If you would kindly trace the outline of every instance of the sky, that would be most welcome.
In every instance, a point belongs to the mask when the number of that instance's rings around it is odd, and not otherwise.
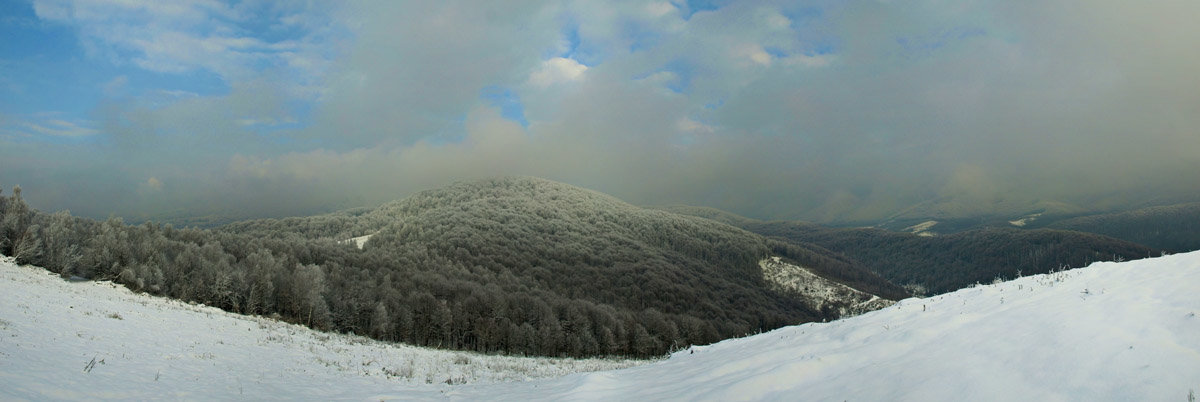
[[[69,210],[80,216],[170,217],[231,213],[242,217],[300,215],[384,202],[453,182],[499,175],[532,175],[590,188],[642,205],[683,204],[715,207],[757,218],[856,222],[913,213],[950,214],[1006,213],[1050,206],[1067,210],[1093,210],[1200,199],[1200,30],[1194,22],[1200,3],[1189,1],[829,1],[508,1],[504,2],[406,1],[355,2],[12,0],[0,3],[0,189],[20,185],[28,202],[42,211]]]

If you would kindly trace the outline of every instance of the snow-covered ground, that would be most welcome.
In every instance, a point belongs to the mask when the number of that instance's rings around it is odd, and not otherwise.
[[[1029,223],[1035,220],[1043,214],[1041,213],[1034,213],[1036,214],[1031,214],[1015,220],[1009,221],[1010,224],[1017,227],[1024,227]]]
[[[364,245],[374,234],[370,234],[368,235],[360,236],[351,238],[344,241],[345,242],[349,242],[354,244],[357,248],[362,249]]]
[[[781,257],[771,257],[758,262],[765,280],[777,288],[803,295],[815,302],[814,309],[820,310],[829,305],[836,309],[842,317],[856,315],[890,306],[893,302],[879,297],[821,277],[802,267],[783,261]]]
[[[373,393],[400,391],[433,397],[452,384],[517,381],[560,376],[568,373],[623,368],[647,362],[633,360],[532,358],[497,356],[422,348],[380,342],[361,337],[324,333],[270,319],[228,313],[218,309],[134,293],[109,282],[67,282],[41,268],[14,265],[9,257],[0,257],[0,401],[18,399],[42,400],[49,399],[299,399],[362,398]]]
[[[103,283],[66,283],[35,268],[0,265],[0,399],[160,398],[177,399],[313,399],[663,400],[1081,400],[1185,400],[1200,389],[1200,252],[1127,262],[1094,264],[1088,268],[1028,277],[994,285],[980,286],[925,299],[908,299],[887,308],[831,323],[806,324],[678,352],[669,359],[635,367],[522,382],[448,385],[435,376],[432,384],[377,373],[404,367],[406,348],[319,333],[259,319],[233,316],[210,309],[136,295]],[[420,360],[414,373],[442,364],[434,372],[453,370],[454,363]],[[448,361],[465,355],[479,371],[482,357],[440,351]]]
[[[933,220],[929,220],[918,224],[907,227],[902,230],[915,234],[919,236],[928,237],[932,237],[937,235],[937,233],[929,230],[938,224],[939,222]]]

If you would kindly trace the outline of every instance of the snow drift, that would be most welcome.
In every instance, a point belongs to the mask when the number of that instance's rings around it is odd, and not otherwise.
[[[462,370],[497,370],[476,380],[484,382],[528,378],[629,363],[598,361],[562,361],[565,368],[552,372],[527,367],[551,367],[507,359],[511,367],[491,367],[484,356],[448,352],[417,362],[417,372],[436,373],[426,385],[423,373],[407,377],[385,373],[404,367],[406,348],[316,332],[263,319],[233,317],[219,311],[138,295],[101,283],[67,283],[36,268],[0,265],[0,399],[154,398],[349,399],[435,398],[520,400],[545,399],[854,400],[1187,400],[1200,386],[1200,251],[1131,262],[1094,264],[1089,267],[966,289],[927,299],[907,299],[885,309],[834,322],[806,324],[677,352],[666,360],[635,367],[522,382],[453,385],[453,360],[465,358],[473,364],[458,364]],[[505,375],[506,370],[537,372]]]

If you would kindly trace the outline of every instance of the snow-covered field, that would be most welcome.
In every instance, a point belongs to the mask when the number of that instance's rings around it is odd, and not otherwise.
[[[453,378],[454,360],[469,355],[463,370],[486,371],[482,356],[443,352],[439,358],[418,358],[412,379],[380,373],[403,369],[408,348],[319,333],[262,319],[233,316],[211,309],[137,295],[102,283],[67,283],[36,268],[0,265],[0,399],[366,399],[613,400],[1081,400],[1186,400],[1200,389],[1200,252],[1128,262],[1094,264],[1088,268],[1022,278],[1000,284],[975,287],[927,299],[907,299],[888,308],[839,321],[801,325],[678,352],[669,359],[635,367],[522,382],[450,385],[435,375],[427,385],[419,372],[437,372]],[[565,361],[563,372],[607,364]],[[481,382],[504,379],[503,373],[480,377]],[[514,367],[544,367],[514,360]]]
[[[269,319],[227,313],[219,309],[137,294],[108,282],[67,282],[41,268],[14,266],[9,258],[0,256],[0,400],[91,399],[361,399],[374,393],[400,391],[433,397],[452,384],[517,381],[560,376],[568,373],[623,368],[647,362],[631,360],[530,358],[497,356],[422,348],[380,342],[360,337],[326,333]]]

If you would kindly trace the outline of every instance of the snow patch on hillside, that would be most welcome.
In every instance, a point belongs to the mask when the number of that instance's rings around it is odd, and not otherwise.
[[[932,227],[938,224],[938,222],[934,220],[931,220],[907,227],[904,230],[915,234],[919,236],[928,237],[932,237],[938,235],[934,232],[930,231]]]
[[[889,306],[894,302],[879,297],[818,276],[806,268],[785,262],[781,257],[770,257],[759,262],[765,280],[780,290],[797,293],[812,301],[814,309],[821,310],[827,307],[835,309],[842,317],[859,314],[880,309]]]
[[[367,235],[355,237],[342,241],[344,243],[351,243],[355,245],[358,249],[362,249],[364,245],[374,234]]]
[[[1036,214],[1027,215],[1021,218],[1015,220],[1009,221],[1010,224],[1017,227],[1025,227],[1028,223],[1032,222],[1042,215],[1042,213],[1034,213]]]

